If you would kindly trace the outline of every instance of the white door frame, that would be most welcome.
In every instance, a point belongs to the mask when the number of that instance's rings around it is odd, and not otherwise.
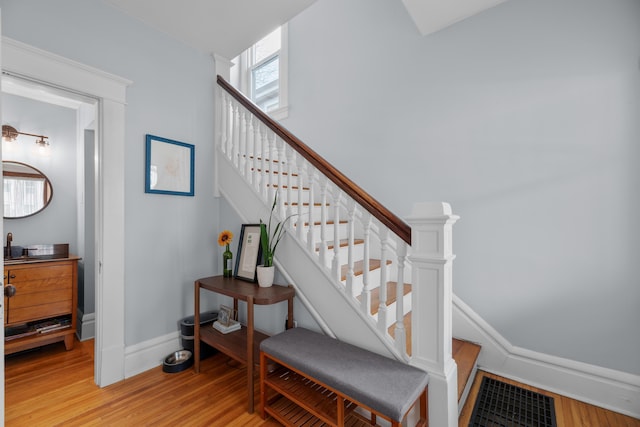
[[[2,70],[8,73],[43,83],[48,85],[94,98],[98,100],[96,133],[97,143],[96,186],[96,226],[95,292],[96,302],[95,383],[102,387],[124,379],[125,340],[124,315],[124,185],[126,88],[133,82],[128,80],[8,38],[2,37]]]

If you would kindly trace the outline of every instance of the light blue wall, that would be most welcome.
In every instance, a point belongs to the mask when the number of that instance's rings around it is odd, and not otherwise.
[[[1,0],[3,35],[134,81],[127,91],[126,121],[125,198],[125,302],[125,345],[132,345],[176,331],[178,319],[193,313],[193,283],[196,278],[219,273],[217,239],[218,228],[218,201],[213,198],[213,153],[214,69],[212,57],[188,47],[158,31],[152,29],[97,0]],[[144,140],[147,133],[195,145],[196,163],[195,197],[144,194]]]
[[[461,219],[454,227],[454,292],[516,346],[640,375],[640,309],[640,286],[636,267],[640,258],[640,167],[640,72],[640,3],[636,0],[513,0],[430,36],[420,36],[400,1],[372,0],[322,0],[298,16],[289,25],[290,116],[283,124],[398,215],[406,216],[415,202],[437,200],[450,202]]]
[[[13,235],[13,244],[24,247],[35,244],[69,243],[71,252],[77,254],[77,210],[78,198],[76,180],[76,111],[72,109],[51,105],[23,97],[2,93],[2,123],[7,124],[23,132],[48,136],[50,143],[50,155],[45,158],[33,150],[36,146],[35,137],[20,135],[12,151],[3,150],[3,160],[10,160],[29,164],[44,173],[49,179],[53,188],[53,197],[50,203],[41,213],[25,218],[4,220],[5,235],[10,231]]]

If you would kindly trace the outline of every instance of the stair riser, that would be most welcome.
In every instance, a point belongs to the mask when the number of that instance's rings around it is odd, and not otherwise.
[[[334,241],[334,224],[328,224],[325,226],[326,240],[329,241]],[[321,227],[316,225],[313,229],[314,242],[320,242],[321,232]],[[347,224],[342,223],[337,226],[338,230],[339,236],[344,236],[340,238],[343,238],[347,235]],[[306,241],[306,237],[307,239],[308,226],[304,226],[303,232]],[[303,218],[302,222],[306,223],[308,218]],[[319,222],[319,218],[315,220]],[[297,217],[296,220],[297,223]]]
[[[396,322],[396,314],[397,304],[395,301],[387,306],[387,311],[386,326],[387,328]],[[411,293],[409,293],[403,297],[403,316],[411,312]],[[379,314],[375,313],[372,317],[377,320]]]
[[[338,264],[343,265],[347,264],[348,260],[348,252],[349,250],[347,246],[339,247],[338,254],[339,259]],[[355,261],[362,260],[364,257],[364,244],[358,244],[353,246],[353,257]],[[329,268],[332,266],[334,257],[334,249],[333,248],[329,249],[328,248],[327,257],[325,261],[325,266]],[[320,251],[316,251],[317,254]]]

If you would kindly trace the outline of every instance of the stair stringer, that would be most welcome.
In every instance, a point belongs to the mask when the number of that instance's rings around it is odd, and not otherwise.
[[[640,419],[640,376],[533,351],[513,345],[458,297],[453,294],[453,335],[461,339],[477,343],[483,347],[478,360],[478,367],[483,370],[527,384],[634,417]]]
[[[297,293],[302,295],[303,305],[307,300],[312,306],[309,311],[314,316],[319,316],[319,323],[327,326],[338,339],[379,354],[407,362],[399,352],[393,347],[393,343],[378,330],[372,321],[361,310],[360,303],[344,291],[344,285],[330,278],[330,271],[310,255],[304,243],[300,242],[292,232],[286,232],[278,247],[275,259],[279,271],[286,277],[291,279]],[[222,152],[218,151],[217,172],[218,190],[243,220],[253,223],[268,219],[270,209],[255,188],[251,186],[230,162]]]

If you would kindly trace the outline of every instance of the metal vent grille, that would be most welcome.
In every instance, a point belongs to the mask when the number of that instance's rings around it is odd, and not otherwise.
[[[474,406],[469,427],[557,427],[553,398],[490,378],[483,377],[478,396]]]

